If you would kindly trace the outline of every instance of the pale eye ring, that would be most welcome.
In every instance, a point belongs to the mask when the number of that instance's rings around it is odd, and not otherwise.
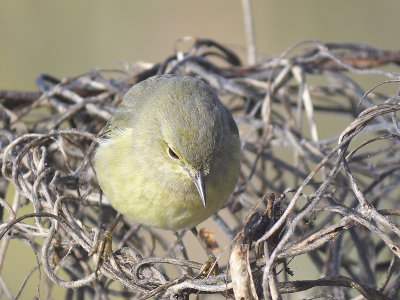
[[[179,156],[169,147],[168,148],[168,153],[170,157],[177,160],[178,158],[179,160]]]

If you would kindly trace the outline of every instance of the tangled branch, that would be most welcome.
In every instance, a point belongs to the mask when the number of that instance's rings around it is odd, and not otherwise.
[[[234,52],[214,41],[192,38],[193,45],[185,51],[178,50],[162,62],[152,65],[139,62],[123,70],[93,70],[79,76],[60,80],[44,73],[37,78],[38,92],[0,91],[0,161],[2,173],[0,180],[0,203],[2,207],[0,262],[0,272],[7,253],[7,246],[11,238],[29,242],[33,249],[41,252],[40,265],[51,280],[62,287],[76,289],[92,298],[110,295],[143,299],[156,298],[186,299],[191,294],[218,294],[222,297],[241,299],[282,299],[282,294],[293,294],[308,290],[321,297],[347,299],[358,294],[367,299],[398,299],[400,286],[400,229],[399,225],[400,133],[396,112],[400,109],[400,95],[386,91],[400,82],[398,73],[386,71],[388,64],[397,69],[400,62],[400,51],[389,51],[354,43],[324,43],[317,41],[306,41],[295,44],[281,55],[263,58],[261,62],[243,66]],[[151,76],[163,73],[185,74],[203,79],[216,89],[227,107],[232,111],[239,126],[242,142],[241,175],[234,192],[226,203],[222,211],[213,216],[214,221],[231,243],[223,251],[231,253],[229,262],[219,261],[220,275],[201,278],[195,275],[202,266],[197,257],[185,245],[185,231],[177,234],[177,239],[169,239],[155,229],[143,227],[126,219],[113,236],[115,252],[109,260],[104,260],[98,273],[93,272],[93,262],[88,254],[104,229],[115,217],[115,213],[99,189],[92,163],[92,155],[97,143],[97,136],[130,86]],[[291,269],[293,262],[306,255],[319,275],[318,279],[308,278]],[[383,84],[365,88],[361,82],[366,75]],[[23,206],[31,206],[32,213],[19,216],[18,209]],[[11,299],[11,292],[5,288],[7,279],[0,276],[2,288]],[[10,183],[15,189],[14,200],[6,194]],[[299,280],[289,280],[295,274]]]

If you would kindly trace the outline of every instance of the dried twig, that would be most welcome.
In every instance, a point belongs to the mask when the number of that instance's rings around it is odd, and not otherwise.
[[[214,41],[185,37],[194,44],[186,51],[177,50],[162,62],[153,65],[137,63],[127,70],[96,70],[72,78],[60,80],[42,73],[37,80],[39,92],[0,91],[0,161],[2,173],[0,180],[0,204],[4,212],[1,223],[0,271],[8,250],[8,242],[12,238],[29,243],[33,250],[41,253],[41,264],[47,276],[56,284],[98,298],[114,295],[146,299],[150,297],[185,299],[191,294],[218,294],[222,297],[235,297],[233,291],[256,298],[284,299],[286,293],[301,295],[301,291],[308,289],[315,295],[347,299],[356,292],[368,299],[395,299],[399,298],[400,278],[397,274],[400,255],[399,195],[400,167],[400,133],[396,114],[400,109],[399,94],[376,91],[380,85],[372,88],[354,80],[352,75],[375,76],[377,82],[393,85],[399,82],[398,73],[388,71],[387,65],[398,68],[400,61],[400,51],[388,51],[355,43],[323,43],[319,41],[303,41],[292,46],[280,56],[267,57],[257,64],[242,65],[234,52]],[[226,203],[224,211],[214,216],[216,226],[220,227],[235,249],[230,268],[235,273],[233,285],[227,262],[218,261],[222,274],[199,279],[190,271],[199,269],[201,259],[188,249],[185,240],[176,242],[155,230],[139,226],[130,227],[126,219],[112,237],[118,245],[111,259],[102,263],[98,275],[93,272],[93,263],[88,254],[99,235],[98,222],[112,223],[114,212],[98,187],[91,160],[97,141],[97,136],[129,87],[151,75],[170,72],[202,78],[215,88],[227,106],[234,114],[242,136],[242,171],[236,189]],[[304,278],[302,270],[291,270],[291,264],[301,256],[308,256],[321,278]],[[11,205],[5,191],[11,182],[17,191]],[[1,276],[2,289],[8,298],[14,297],[7,286],[8,278]],[[18,208],[32,203],[32,213],[19,216]],[[120,282],[125,288],[109,287],[106,279]],[[288,277],[294,274],[302,280],[290,281]],[[24,223],[27,218],[34,221],[30,224]],[[220,251],[231,251],[229,246]]]

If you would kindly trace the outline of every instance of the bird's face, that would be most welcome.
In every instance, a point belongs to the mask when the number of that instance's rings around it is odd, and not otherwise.
[[[170,143],[166,142],[166,152],[170,160],[171,167],[170,170],[174,170],[180,174],[193,182],[198,192],[204,206],[206,208],[206,202],[207,198],[206,193],[206,176],[209,172],[209,168],[203,166],[210,164],[208,163],[201,165],[192,165],[190,162],[192,158],[191,155],[184,157],[181,153],[174,149],[180,147],[174,147],[170,141]]]
[[[165,168],[172,172],[174,172],[186,178],[187,182],[196,187],[202,202],[206,207],[207,195],[206,191],[207,185],[207,180],[216,156],[223,140],[221,122],[217,121],[218,116],[212,111],[204,111],[193,103],[187,103],[187,106],[180,110],[174,109],[173,119],[167,109],[162,111],[158,120],[163,140],[163,152],[168,158],[169,165]],[[193,105],[193,107],[188,107],[188,105]]]
[[[175,126],[172,128],[170,123],[167,123],[162,126],[165,145],[164,153],[165,153],[169,160],[168,170],[186,178],[187,182],[196,187],[204,207],[206,207],[207,196],[206,189],[207,176],[209,175],[212,163],[216,154],[216,147],[217,143],[213,134],[203,135],[198,129],[198,127],[191,124],[183,123],[179,126]],[[189,131],[185,127],[190,126]]]

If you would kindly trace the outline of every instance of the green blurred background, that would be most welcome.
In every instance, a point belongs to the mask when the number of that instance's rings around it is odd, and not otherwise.
[[[122,64],[142,61],[155,63],[161,61],[173,52],[174,41],[184,36],[193,36],[213,39],[230,47],[245,60],[246,55],[244,27],[241,2],[237,0],[168,1],[154,0],[141,1],[125,0],[114,1],[90,0],[79,1],[75,0],[65,1],[38,0],[32,1],[0,1],[0,89],[35,90],[35,77],[41,73],[49,73],[57,77],[75,76],[93,68],[122,68]],[[361,0],[346,1],[342,0],[330,1],[314,0],[274,1],[257,0],[252,2],[257,45],[259,57],[280,53],[289,46],[296,42],[307,39],[316,39],[327,42],[336,41],[349,41],[367,43],[383,49],[399,49],[398,28],[400,1],[396,0],[377,1]],[[32,249],[18,241],[11,241],[7,259],[0,274],[15,295],[25,276],[34,265],[34,255]],[[36,272],[28,282],[29,288],[21,295],[21,299],[31,299],[37,294],[36,286],[39,276]],[[42,272],[41,278],[45,281],[45,276]],[[294,273],[299,270],[292,266]]]
[[[86,0],[54,1],[46,0],[24,1],[6,1],[0,0],[0,89],[35,89],[34,79],[40,73],[46,72],[59,77],[76,75],[95,67],[104,68],[119,68],[121,63],[131,63],[138,61],[158,62],[173,52],[173,44],[177,39],[187,35],[214,39],[231,47],[245,57],[245,40],[241,1],[237,0],[168,1],[152,0],[140,1],[126,0],[112,1]],[[257,0],[252,2],[259,55],[279,54],[291,44],[306,39],[318,39],[324,41],[353,41],[371,44],[381,48],[394,49],[398,48],[398,14],[400,10],[400,0],[373,1],[365,0],[339,1],[307,0],[283,1],[267,1]]]

